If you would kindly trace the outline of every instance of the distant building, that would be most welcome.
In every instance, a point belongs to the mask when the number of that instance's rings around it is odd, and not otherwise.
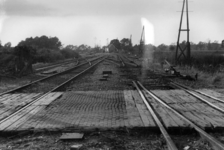
[[[130,41],[126,41],[125,40],[124,45],[127,46],[131,45],[131,42]]]
[[[114,52],[118,52],[118,50],[113,44],[109,44],[111,45],[108,45],[108,50],[110,53]]]
[[[107,46],[105,49],[106,54],[107,53],[109,52],[109,48]]]

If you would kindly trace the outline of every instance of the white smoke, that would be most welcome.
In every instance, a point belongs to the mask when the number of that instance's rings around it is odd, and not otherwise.
[[[150,22],[145,18],[141,18],[142,27],[143,25],[145,28],[145,44],[154,44],[155,40],[154,35],[154,27],[152,23]]]
[[[154,28],[153,24],[148,21],[147,19],[143,18],[141,18],[141,22],[143,27],[144,25],[145,33],[145,46],[143,51],[142,60],[142,80],[147,77],[147,70],[152,69],[152,66],[151,68],[153,61],[153,47],[146,44],[151,44],[153,45],[155,41],[154,36]]]

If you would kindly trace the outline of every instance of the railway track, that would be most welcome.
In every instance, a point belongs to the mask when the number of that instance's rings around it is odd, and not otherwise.
[[[28,87],[28,89],[32,86],[34,86],[38,84],[38,83],[49,82],[49,78],[50,80],[56,77],[59,77],[65,75],[66,77],[66,74],[72,71],[79,69],[81,67],[86,67],[91,66],[91,62],[96,61],[102,57],[98,57],[94,59],[93,59],[88,62],[83,63],[73,67],[61,72],[53,74],[31,82],[27,84],[21,86],[11,90],[5,91],[7,92],[0,93],[0,97],[1,96],[5,94],[13,93],[18,92],[24,92],[23,90],[27,89]],[[61,81],[55,81],[61,83],[62,82],[68,78],[70,78],[69,76],[67,77]],[[75,74],[71,74],[72,77]]]
[[[57,73],[62,72],[69,69],[79,65],[82,64],[86,63],[91,62],[92,59],[95,59],[93,58],[86,59],[84,58],[80,58],[82,59],[75,60],[68,62],[63,63],[55,65],[56,66],[50,66],[43,69],[37,70],[34,72],[38,75],[43,76],[47,76]]]
[[[35,106],[38,105],[39,101],[43,101],[45,97],[46,98],[51,99],[51,96],[59,96],[61,92],[57,92],[63,90],[75,79],[81,75],[82,75],[97,65],[101,62],[107,58],[105,57],[101,57],[95,59],[91,61],[91,63],[88,62],[84,64],[82,64],[74,68],[67,70],[64,72],[48,77],[42,79],[23,86],[17,88],[3,93],[1,95],[0,103],[4,103],[5,100],[10,101],[10,99],[24,100],[24,104],[19,108],[14,108],[17,111],[10,111],[11,107],[10,109],[9,107],[9,111],[3,110],[3,113],[5,113],[5,115],[0,112],[1,116],[0,121],[0,130],[2,131],[7,128],[7,126],[13,122],[14,122],[22,117],[27,113],[31,113],[31,114],[35,113]],[[65,79],[60,81],[62,82],[57,82],[57,85],[55,85],[49,88],[45,91],[41,93],[35,93],[31,95],[24,94],[24,90],[28,89],[35,84],[44,81],[48,82],[50,81],[46,79],[50,79],[59,76],[63,76],[64,78],[62,79]],[[10,95],[13,93],[18,93],[16,92],[20,92],[20,94],[16,94]],[[26,112],[25,114],[23,113]]]
[[[77,65],[81,63],[81,62],[85,63],[83,62],[88,62],[88,59],[92,59],[92,57],[88,56],[90,57],[85,58],[85,57],[78,58],[77,61],[76,59],[74,63],[74,59],[70,59],[62,62],[54,63],[53,64],[41,67],[39,67],[35,68],[35,73],[43,72],[43,71],[51,69],[56,67],[63,66],[68,64],[72,64]]]
[[[146,88],[150,90],[160,89],[161,90],[165,90],[180,89],[184,91],[192,96],[196,98],[202,102],[207,104],[211,107],[223,113],[224,113],[224,108],[220,107],[215,104],[217,102],[224,103],[224,100],[220,99],[210,95],[203,92],[198,91],[188,87],[175,82],[174,82],[162,74],[156,73],[152,71],[148,71],[147,74],[147,76],[141,81]]]
[[[205,125],[201,125],[197,117],[199,116],[202,115],[207,122],[212,121],[208,126],[214,129],[220,125],[216,124],[219,120],[218,119],[224,112],[224,107],[220,103],[224,104],[224,100],[221,99],[201,91],[195,90],[172,81],[169,76],[154,72],[155,71],[139,69],[138,71],[145,71],[144,75],[140,77],[133,78],[133,85],[138,91],[142,99],[147,107],[149,111],[164,137],[167,143],[168,149],[176,150],[177,148],[168,133],[167,128],[164,123],[163,120],[157,111],[157,107],[159,105],[164,109],[168,109],[168,110],[173,112],[176,116],[172,118],[175,119],[177,117],[184,121],[188,124],[188,126],[192,128],[199,133],[203,139],[206,139],[212,146],[216,150],[224,149],[224,145],[212,136],[205,132]],[[189,108],[190,109],[192,108],[186,104],[187,108],[181,107],[181,108],[171,102],[167,103],[166,97],[159,97],[163,94],[157,95],[162,90],[181,90],[182,92],[186,92],[189,96],[194,97],[196,105],[192,109],[193,110],[201,107],[202,108],[192,114],[195,114],[194,119],[190,118],[188,112],[184,112]],[[121,57],[121,60],[128,66],[126,70],[129,70],[129,74],[133,71],[134,65],[129,65],[129,62],[125,63],[127,60]],[[220,114],[211,119],[209,116],[205,116],[208,109],[212,109],[210,111]],[[185,97],[185,102],[183,103],[188,103],[188,101]],[[201,114],[197,116],[196,112]],[[206,104],[206,108],[202,107]],[[185,109],[181,112],[180,109]],[[213,116],[215,113],[210,115]],[[198,104],[202,103],[203,105]],[[160,108],[158,111],[161,111]],[[213,121],[216,120],[216,123]],[[181,103],[182,99],[180,102]]]
[[[110,57],[108,57],[106,61],[110,63],[115,64],[117,66],[121,67],[122,65],[122,63],[118,57],[118,55],[113,55]]]
[[[77,59],[75,63],[74,60],[69,60],[62,62],[49,65],[42,67],[35,68],[35,73],[41,72],[47,70],[60,66],[72,63],[78,64],[79,60]]]
[[[210,95],[203,92],[197,91],[183,85],[173,82],[169,83],[179,88],[186,92],[195,97],[201,101],[207,104],[211,107],[223,113],[224,113],[224,109],[215,104],[213,104],[217,101],[223,103],[224,103],[224,100],[222,100],[213,96]],[[207,97],[209,99],[207,99],[203,97]]]
[[[133,83],[135,87],[138,91],[140,95],[148,109],[153,118],[160,130],[167,143],[167,147],[171,150],[177,150],[177,148],[168,133],[165,127],[159,118],[158,113],[157,111],[156,113],[156,105],[160,105],[167,109],[168,109],[173,112],[176,116],[182,119],[186,122],[200,134],[202,138],[208,141],[212,146],[215,150],[220,150],[224,149],[224,145],[219,141],[207,133],[201,128],[196,124],[193,122],[188,118],[167,104],[164,99],[162,99],[152,92],[145,87],[138,81],[137,82],[133,81]]]
[[[28,124],[35,120],[39,120],[38,116],[48,116],[48,118],[57,120],[59,118],[47,114],[58,113],[59,108],[64,99],[62,98],[57,101],[59,105],[51,103],[51,101],[51,97],[60,96],[60,91],[66,91],[70,94],[76,91],[86,91],[82,89],[81,90],[73,89],[71,85],[73,81],[74,81],[73,86],[84,85],[84,83],[86,78],[91,78],[93,86],[90,91],[94,93],[98,83],[108,85],[110,80],[114,82],[111,84],[117,84],[111,79],[118,78],[122,75],[124,78],[129,79],[121,83],[122,84],[134,83],[128,88],[121,88],[122,92],[125,89],[124,93],[125,97],[124,101],[128,102],[129,98],[134,100],[133,105],[135,100],[131,94],[133,87],[138,90],[134,93],[140,95],[142,105],[138,104],[138,111],[141,112],[140,109],[143,104],[148,109],[147,114],[153,116],[152,121],[154,123],[153,127],[159,128],[167,143],[167,147],[172,150],[178,149],[175,142],[173,142],[170,132],[173,127],[177,127],[183,129],[182,127],[192,128],[197,132],[213,146],[215,150],[218,149],[223,149],[223,144],[213,137],[209,135],[206,129],[206,124],[200,121],[200,115],[205,117],[205,121],[209,122],[208,126],[211,129],[218,127],[222,122],[224,125],[224,121],[220,120],[213,120],[207,116],[204,110],[212,108],[211,112],[218,112],[219,114],[223,114],[222,107],[215,102],[223,103],[223,100],[200,91],[194,90],[177,83],[173,82],[167,77],[152,71],[146,71],[143,77],[141,77],[143,69],[139,66],[129,64],[129,60],[114,54],[112,58],[110,55],[109,62],[106,57],[103,57],[67,72],[60,74],[54,79],[46,80],[46,82],[42,82],[43,86],[38,82],[33,85],[28,86],[17,91],[11,91],[7,94],[1,95],[0,103],[7,99],[17,99],[27,96],[25,99],[30,99],[30,101],[15,111],[10,113],[3,118],[0,118],[0,131],[18,131],[24,129],[28,129],[33,126]],[[99,76],[103,76],[102,68],[106,68],[104,71],[109,71],[108,62],[114,63],[113,67],[120,66],[112,71],[114,71],[106,82],[102,81],[95,82]],[[185,123],[182,125],[177,126],[167,125],[163,117],[167,115],[161,116],[162,112],[164,114],[168,113],[169,116],[173,115],[171,119],[177,123],[178,119]],[[74,79],[87,71],[104,60],[96,70],[99,70],[94,72],[97,77],[92,78],[90,73],[76,81]],[[42,90],[41,93],[31,93],[33,97],[25,95],[30,92],[35,91],[36,87],[44,88],[44,83],[56,83],[50,89]],[[174,91],[173,93],[177,96],[175,101],[173,96],[169,100],[161,96],[163,91]],[[189,96],[194,97],[194,101],[188,101],[188,97],[177,99],[179,91],[187,93]],[[49,102],[46,107],[50,104],[52,108],[45,112],[40,110],[44,109],[45,107],[39,105],[45,105],[45,101]],[[90,96],[83,105],[83,106],[92,101],[94,96]],[[189,117],[188,109],[194,113],[193,119]],[[142,116],[140,116],[138,120],[144,122],[142,126],[147,127]],[[66,115],[68,111],[66,106],[64,109],[60,108],[61,111]],[[39,127],[42,122],[39,122],[37,126],[34,124],[37,122],[33,122],[34,127]],[[221,117],[214,114],[210,115],[215,117],[214,119]],[[199,106],[204,109],[202,110],[195,111]],[[88,91],[91,84],[86,84]],[[117,86],[114,90],[121,90]],[[67,108],[76,109],[72,106]],[[102,90],[107,90],[105,86]],[[85,92],[83,92],[82,96],[85,96]],[[132,110],[127,111],[134,112],[133,107]],[[216,121],[221,121],[216,125]],[[75,123],[71,123],[71,125],[76,125]],[[84,118],[89,117],[87,114]],[[72,98],[70,102],[74,102]],[[84,101],[80,100],[80,104]],[[127,109],[131,109],[128,105]],[[43,112],[43,114],[39,114],[39,112]],[[197,112],[201,114],[197,116]],[[62,95],[67,95],[66,92]],[[74,116],[67,116],[71,118]],[[169,117],[167,120],[171,121]],[[191,106],[195,107],[194,110]],[[207,108],[204,108],[205,104]],[[87,122],[90,124],[93,122]]]
[[[126,56],[122,55],[121,54],[120,59],[124,64],[136,67],[139,67],[139,64],[138,64],[134,61]]]

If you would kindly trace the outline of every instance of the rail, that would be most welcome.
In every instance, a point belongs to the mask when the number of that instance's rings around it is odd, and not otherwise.
[[[48,92],[27,104],[23,107],[18,110],[5,118],[0,121],[0,130],[2,131],[6,129],[10,124],[16,121],[22,117],[24,116],[16,115],[21,112],[33,104],[37,102],[48,95],[48,94],[57,90],[63,86],[69,83],[76,78],[92,68],[107,58],[105,57],[103,58],[94,64],[93,64],[89,67],[73,77],[59,85],[53,89],[49,91]]]
[[[137,67],[140,66],[132,60],[130,59],[126,56],[121,56],[130,62],[125,62],[126,64]]]
[[[68,69],[62,72],[56,73],[52,75],[42,78],[27,84],[21,86],[10,90],[6,91],[2,93],[0,93],[0,97],[1,96],[5,94],[15,92],[19,90],[23,89],[36,83],[46,80],[59,75],[69,72],[81,66],[88,64],[90,62],[86,62],[86,63],[81,64],[74,67]],[[93,61],[101,58],[103,57],[98,57],[92,60],[90,61]]]
[[[179,117],[184,120],[192,126],[198,133],[212,145],[215,150],[222,150],[224,149],[224,145],[216,139],[207,133],[191,121],[187,118],[171,107],[149,90],[148,90],[138,81],[137,80],[137,84],[148,94],[155,100],[159,103],[167,108],[177,115]]]
[[[220,108],[214,104],[210,102],[196,94],[191,91],[184,88],[179,84],[180,85],[173,83],[169,83],[179,88],[193,96],[207,104],[212,107],[216,109],[217,110],[218,110],[223,113],[224,113],[224,110],[221,108]],[[218,101],[224,103],[222,100],[220,100]]]
[[[151,114],[156,123],[165,139],[167,143],[167,145],[169,149],[170,150],[178,150],[171,138],[163,125],[160,121],[153,109],[148,102],[147,99],[141,91],[139,87],[136,83],[136,82],[133,81],[133,83],[140,95],[147,108]]]

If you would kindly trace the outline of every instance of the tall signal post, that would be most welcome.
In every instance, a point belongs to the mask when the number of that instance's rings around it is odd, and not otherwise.
[[[143,54],[145,43],[145,36],[144,25],[143,27],[140,41],[140,54]]]
[[[128,45],[132,47],[132,35],[130,35],[130,38],[129,42],[130,44]]]
[[[189,25],[189,17],[188,12],[189,14],[188,7],[188,0],[183,0],[183,4],[182,9],[181,16],[179,29],[178,36],[176,49],[176,53],[175,58],[176,64],[180,63],[181,58],[182,58],[189,63],[190,62],[191,52],[191,48],[189,40],[189,30],[190,32]],[[180,38],[181,32],[187,32],[187,42],[185,46],[183,47],[180,46]],[[186,29],[182,29],[183,13],[184,15],[185,6],[186,8],[186,15],[187,27]]]

